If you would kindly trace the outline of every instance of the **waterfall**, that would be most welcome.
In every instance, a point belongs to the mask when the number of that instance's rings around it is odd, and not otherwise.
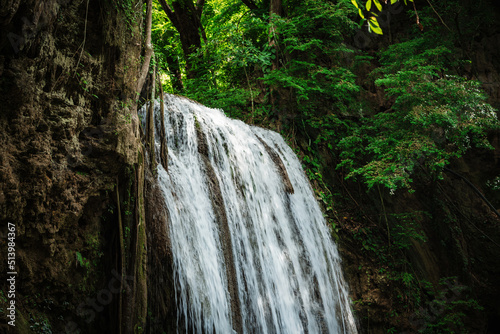
[[[219,110],[211,109],[184,98],[165,94],[165,128],[168,147],[168,169],[158,166],[158,177],[169,213],[169,231],[174,263],[174,274],[178,312],[178,327],[190,332],[204,333],[357,333],[345,282],[342,277],[339,255],[310,185],[294,152],[277,133],[228,118]],[[155,105],[156,148],[159,153],[160,109],[157,101]]]

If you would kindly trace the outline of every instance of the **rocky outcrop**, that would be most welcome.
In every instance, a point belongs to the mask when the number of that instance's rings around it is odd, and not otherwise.
[[[30,327],[45,326],[56,332],[141,332],[146,326],[147,308],[146,263],[147,247],[145,219],[144,165],[149,162],[144,159],[134,101],[140,66],[141,44],[142,2],[132,1],[127,4],[115,1],[106,1],[30,0],[20,1],[2,0],[0,7],[0,225],[1,236],[6,237],[7,222],[16,225],[16,268],[18,275],[16,281],[17,332],[28,332]],[[2,290],[6,291],[6,271],[0,273]],[[125,259],[120,252],[120,239],[124,240]],[[0,262],[6,263],[6,252],[1,251]],[[1,323],[5,329],[14,329]],[[124,229],[119,233],[120,223]]]

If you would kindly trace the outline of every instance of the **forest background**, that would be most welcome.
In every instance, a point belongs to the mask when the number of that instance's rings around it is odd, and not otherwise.
[[[481,183],[477,187],[452,169],[467,156],[488,155],[497,167],[498,153],[491,152],[498,143],[497,99],[489,99],[484,86],[476,45],[497,32],[498,6],[488,1],[392,1],[384,3],[379,1],[253,0],[206,1],[177,0],[168,5],[164,0],[154,5],[152,38],[158,67],[162,70],[166,91],[187,96],[208,106],[223,109],[228,116],[279,131],[300,156],[334,234],[348,254],[353,247],[370,259],[368,265],[356,264],[363,277],[363,287],[355,287],[354,303],[364,329],[384,321],[386,333],[398,333],[405,326],[424,333],[451,333],[474,332],[489,312],[471,287],[481,283],[473,283],[470,254],[462,252],[464,232],[459,221],[464,220],[464,208],[456,207],[438,213],[451,202],[446,183],[459,181],[469,184],[493,214],[489,219],[498,221],[499,177],[494,170],[481,170]],[[439,258],[452,249],[458,251],[448,270],[439,270]],[[488,245],[499,251],[499,244],[475,223],[471,222]],[[442,194],[433,194],[434,205],[417,198],[437,187]],[[430,239],[440,242],[439,250],[430,245],[431,251],[419,249]],[[391,288],[381,288],[388,295],[381,298],[378,292],[368,293],[369,289],[379,290],[384,283]],[[180,24],[183,19],[195,25]]]
[[[177,315],[164,209],[154,173],[155,162],[145,151],[151,148],[139,130],[137,106],[161,92],[154,79],[158,73],[163,91],[183,95],[211,107],[223,109],[228,116],[281,133],[300,158],[340,250],[361,333],[498,333],[500,313],[500,217],[500,156],[498,110],[500,103],[500,4],[492,0],[402,0],[398,1],[320,0],[98,0],[2,0],[0,10],[0,228],[12,222],[16,227],[18,278],[16,300],[19,333],[86,332],[130,333],[175,331]],[[98,298],[120,274],[130,278],[130,289],[122,289],[98,309],[82,302]],[[0,293],[0,313],[6,313],[6,296]],[[2,291],[7,291],[5,272],[1,272]]]

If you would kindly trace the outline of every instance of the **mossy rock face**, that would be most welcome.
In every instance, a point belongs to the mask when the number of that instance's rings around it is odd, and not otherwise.
[[[61,0],[8,2],[0,11],[0,24],[3,28],[0,34],[0,136],[0,226],[6,226],[7,222],[16,223],[17,291],[19,329],[46,322],[53,332],[64,332],[66,325],[74,321],[83,332],[109,329],[117,298],[98,311],[89,323],[89,307],[78,307],[88,298],[98,298],[99,291],[107,287],[116,266],[116,196],[114,190],[116,176],[124,175],[125,168],[136,163],[139,144],[135,120],[127,121],[126,114],[134,110],[130,102],[134,100],[141,48],[139,26],[143,13],[140,5],[136,12],[125,11],[109,2],[84,2]],[[9,35],[22,37],[18,44],[12,44]],[[1,273],[2,283],[6,274]],[[2,252],[0,259],[6,261]]]

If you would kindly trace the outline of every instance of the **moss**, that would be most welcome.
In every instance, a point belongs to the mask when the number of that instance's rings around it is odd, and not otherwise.
[[[141,149],[140,151],[139,149],[137,158],[138,164],[138,165],[142,165],[144,160],[143,159],[143,155]]]
[[[29,323],[23,315],[19,310],[17,310],[16,315],[16,328],[19,334],[27,333],[33,333],[31,332]]]

